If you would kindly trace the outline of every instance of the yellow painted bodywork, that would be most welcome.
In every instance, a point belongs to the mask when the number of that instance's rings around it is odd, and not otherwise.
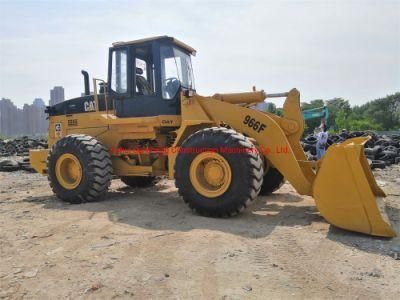
[[[65,136],[73,134],[85,134],[94,137],[103,143],[108,149],[112,155],[112,159],[114,174],[120,176],[147,176],[154,175],[159,176],[168,174],[167,161],[167,156],[161,156],[158,160],[151,164],[148,160],[148,155],[142,153],[141,160],[149,162],[145,165],[141,165],[135,164],[127,159],[122,159],[121,155],[113,155],[114,151],[119,149],[121,141],[145,139],[155,140],[160,138],[159,132],[160,128],[165,127],[179,128],[181,121],[181,116],[163,115],[151,117],[125,118],[117,118],[112,110],[108,114],[96,111],[85,113],[68,115],[56,116],[51,117],[49,121],[49,132],[48,143],[50,148],[57,140]],[[56,124],[61,124],[61,132],[55,132]],[[67,124],[74,124],[72,127]]]
[[[30,155],[30,163],[31,167],[44,176],[47,172],[47,161],[49,150],[47,149],[43,149],[41,150],[30,150],[29,157]]]
[[[389,220],[385,220],[382,216],[386,216],[383,206],[379,207],[378,204],[382,204],[382,197],[385,197],[385,193],[379,188],[369,167],[363,151],[363,145],[370,138],[354,138],[338,145],[332,145],[328,150],[322,162],[316,179],[313,186],[313,196],[316,202],[318,209],[327,221],[339,227],[378,236],[385,236],[392,237],[396,235],[395,231],[390,226]]]
[[[287,95],[284,105],[284,117],[259,111],[246,107],[252,103],[262,102],[268,95],[262,91],[246,93],[226,94],[216,94],[211,97],[205,97],[195,94],[189,97],[181,93],[181,116],[168,116],[118,118],[112,110],[105,113],[97,111],[80,114],[50,117],[49,126],[49,147],[64,136],[75,133],[91,135],[103,143],[111,151],[114,174],[121,176],[140,176],[169,175],[170,179],[174,179],[174,167],[177,154],[176,150],[188,136],[201,129],[214,126],[229,126],[252,139],[262,151],[264,160],[279,170],[300,194],[313,196],[321,213],[330,223],[342,228],[379,236],[394,236],[395,232],[380,214],[376,204],[376,197],[385,197],[384,193],[378,187],[363,154],[363,140],[352,139],[342,144],[330,147],[322,161],[316,163],[308,161],[302,148],[300,142],[304,129],[304,122],[300,108],[300,93],[294,88]],[[120,154],[113,154],[112,150],[118,148],[124,140],[156,140],[161,145],[169,145],[168,155],[161,155],[154,161],[146,154],[140,155],[133,159]],[[35,152],[31,150],[31,165],[42,174],[44,169],[43,160],[45,156],[44,151]],[[256,130],[244,122],[247,117],[266,126],[261,131]],[[174,137],[172,146],[165,142],[166,138],[161,132],[162,127],[168,128]],[[55,132],[56,124],[61,124],[61,131]],[[211,181],[219,179],[209,176]]]

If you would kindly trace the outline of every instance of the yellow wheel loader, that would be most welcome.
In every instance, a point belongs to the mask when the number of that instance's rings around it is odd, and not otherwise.
[[[322,216],[329,222],[338,227],[371,235],[392,237],[396,234],[377,202],[386,195],[378,186],[363,154],[363,146],[368,138],[355,138],[329,148],[324,158],[316,163],[308,161],[299,143],[305,124],[300,108],[300,94],[296,89],[280,94],[270,94],[255,90],[243,93],[219,94],[207,97],[196,94],[190,57],[196,53],[194,49],[172,37],[162,36],[134,41],[114,43],[109,50],[108,80],[93,79],[93,94],[90,89],[88,72],[83,71],[85,92],[84,96],[66,101],[47,108],[49,119],[49,150],[31,150],[30,155],[31,165],[40,173],[48,176],[53,191],[60,199],[73,203],[93,201],[103,196],[109,187],[112,176],[118,176],[129,186],[142,186],[152,184],[156,176],[166,175],[175,180],[179,193],[187,204],[201,215],[217,217],[231,216],[241,212],[260,194],[266,195],[278,189],[286,178],[299,194],[313,197]],[[269,97],[285,97],[283,117],[253,109],[254,104],[262,102]]]

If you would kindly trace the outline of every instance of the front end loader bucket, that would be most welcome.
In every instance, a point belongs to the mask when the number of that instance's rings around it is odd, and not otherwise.
[[[384,210],[382,198],[386,196],[384,192],[378,187],[363,151],[364,145],[369,138],[368,137],[352,138],[341,144],[331,146],[327,151],[322,160],[313,185],[313,195],[317,206],[322,216],[330,223],[341,228],[354,231],[377,236],[390,237],[396,236],[396,233],[390,225],[390,222]]]

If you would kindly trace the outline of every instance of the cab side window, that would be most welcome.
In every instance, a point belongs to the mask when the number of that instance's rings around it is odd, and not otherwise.
[[[160,51],[161,57],[161,72],[162,80],[161,85],[163,99],[169,100],[173,99],[178,91],[180,86],[179,75],[180,60],[175,57],[172,47],[162,46]]]
[[[136,49],[135,62],[135,79],[134,77],[135,85],[135,95],[155,95],[155,69],[151,47],[141,47]]]
[[[119,49],[113,51],[112,56],[112,61],[111,84],[111,89],[115,92],[121,94],[127,93],[127,82],[128,84],[127,75],[127,49]]]

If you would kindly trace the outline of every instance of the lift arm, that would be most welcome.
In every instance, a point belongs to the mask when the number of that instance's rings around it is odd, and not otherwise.
[[[217,94],[212,97],[203,97],[198,95],[188,98],[183,98],[182,103],[182,123],[196,121],[200,123],[212,123],[218,126],[223,123],[246,135],[255,139],[267,158],[292,184],[298,193],[304,195],[311,195],[311,189],[315,174],[312,169],[312,162],[308,162],[300,144],[300,139],[304,130],[304,121],[301,114],[300,107],[300,94],[295,88],[288,93],[278,94],[273,94],[269,97],[283,96],[287,96],[284,106],[284,117],[280,117],[273,114],[262,112],[239,105],[240,104],[261,102],[269,96],[262,91],[246,93],[230,94]]]

